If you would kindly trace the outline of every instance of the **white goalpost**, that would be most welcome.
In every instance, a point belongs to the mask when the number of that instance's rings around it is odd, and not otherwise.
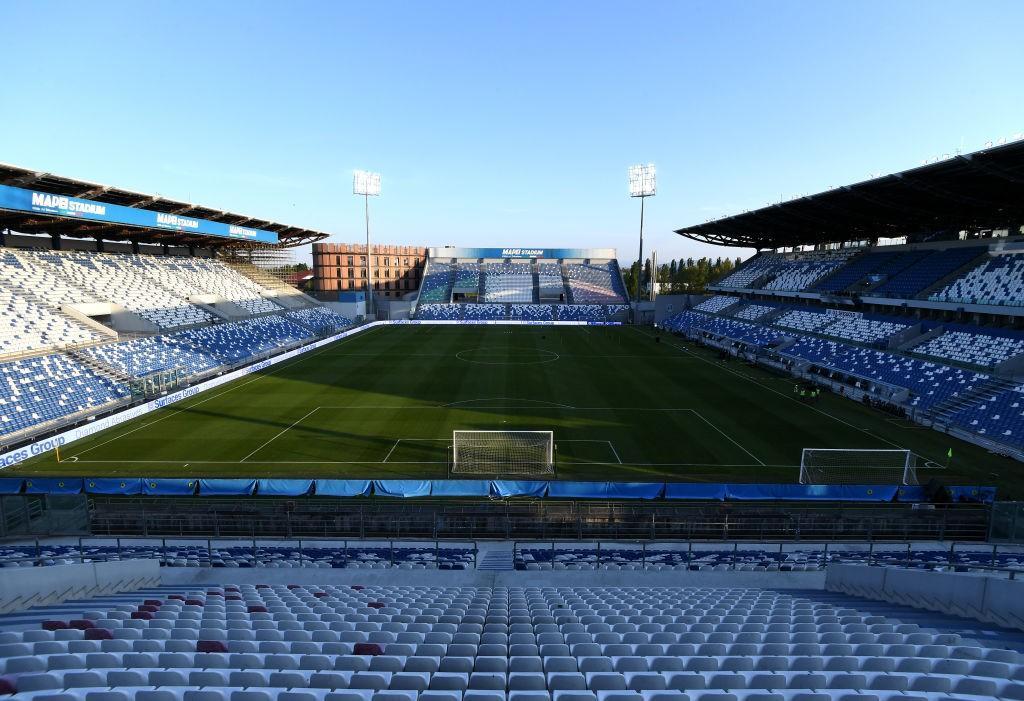
[[[481,430],[454,430],[453,435],[452,462],[452,474],[527,476],[532,475],[554,475],[554,454],[553,431]]]
[[[918,485],[915,456],[912,451],[903,449],[834,449],[806,448],[802,451],[799,480],[801,484],[889,484]]]

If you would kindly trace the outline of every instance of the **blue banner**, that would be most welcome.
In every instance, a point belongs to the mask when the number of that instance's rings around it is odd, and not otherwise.
[[[487,480],[433,480],[431,484],[431,496],[442,496],[463,497],[467,496],[484,497],[488,497],[490,494],[491,483]]]
[[[316,496],[350,497],[364,496],[369,496],[371,489],[371,482],[368,480],[351,480],[329,479],[316,480],[315,487],[315,492]]]
[[[0,494],[5,495],[20,494],[23,484],[23,479],[19,478],[0,478]]]
[[[143,495],[194,496],[198,484],[198,480],[186,479],[143,479]]]
[[[728,485],[719,483],[666,483],[665,498],[673,500],[710,500],[721,501],[725,499]]]
[[[80,478],[39,478],[25,480],[25,494],[48,494],[52,495],[65,494],[77,494],[81,493],[84,481]]]
[[[196,218],[60,195],[8,186],[0,185],[0,209],[28,212],[62,217],[91,220],[133,226],[268,243],[279,243],[278,235],[273,232]]]
[[[199,496],[228,496],[249,495],[253,495],[256,485],[256,479],[201,479],[200,483]]]
[[[519,496],[526,497],[544,497],[548,488],[548,482],[544,481],[524,481],[502,480],[496,480],[491,483],[493,495],[500,498],[515,497]]]
[[[258,483],[258,494],[262,496],[304,496],[310,493],[313,485],[313,480],[309,479],[261,479],[257,481]]]
[[[374,480],[374,493],[378,496],[405,498],[430,496],[431,482],[426,480]]]
[[[142,494],[143,487],[141,478],[91,478],[85,480],[85,489],[88,494],[132,495],[138,495]]]

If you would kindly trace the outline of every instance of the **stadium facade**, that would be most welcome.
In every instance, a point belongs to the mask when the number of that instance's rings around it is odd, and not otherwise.
[[[313,248],[314,288],[318,297],[325,299],[338,299],[338,292],[357,292],[366,290],[366,244],[354,244],[314,243]],[[402,245],[373,245],[370,262],[374,280],[373,287],[376,296],[399,298],[415,293],[419,287],[426,261],[427,249],[423,247]]]

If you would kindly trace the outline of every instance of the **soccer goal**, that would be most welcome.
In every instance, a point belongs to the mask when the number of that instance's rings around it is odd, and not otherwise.
[[[453,435],[452,462],[452,474],[525,476],[530,475],[554,475],[554,450],[553,433],[549,431],[469,430],[454,430]]]
[[[802,452],[799,482],[803,484],[891,484],[918,485],[915,456],[912,451],[903,449],[833,449],[805,448]]]

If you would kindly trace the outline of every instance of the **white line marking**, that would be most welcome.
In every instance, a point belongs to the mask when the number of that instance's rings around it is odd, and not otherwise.
[[[799,464],[772,464],[758,463],[724,464],[709,462],[694,463],[662,462],[654,463],[597,461],[593,462],[577,462],[571,461],[556,461],[556,464],[569,466],[576,465],[616,465],[620,464],[639,467],[703,467],[712,468],[747,467],[798,468]],[[80,464],[164,464],[181,465],[186,464],[197,465],[238,465],[239,461],[161,460],[141,460],[127,459],[123,461],[97,460],[80,460]],[[352,461],[259,461],[258,465],[384,465],[382,461],[360,460]],[[391,461],[387,465],[418,465],[447,464],[447,461]]]
[[[270,439],[266,441],[244,457],[239,461],[240,463],[245,461],[293,428],[318,410],[320,407],[316,407],[311,410],[274,436]]]
[[[387,462],[390,457],[394,451],[398,446],[402,439],[397,439],[392,447],[384,458],[382,464]]]
[[[457,401],[442,405],[437,408],[444,407],[454,407],[458,405],[481,402],[496,401],[504,401],[527,402],[538,404],[547,405],[553,407],[571,409],[576,408],[571,406],[554,402],[550,402],[543,400],[538,400],[526,398],[502,397],[493,397],[489,398],[470,399]],[[492,408],[490,407],[480,407],[483,408]],[[530,407],[522,407],[525,408],[532,408]]]
[[[802,402],[759,381],[753,377],[749,377],[732,369],[708,360],[689,350],[674,343],[669,343],[669,345],[706,363],[744,379],[766,390],[798,404],[876,439],[893,447],[906,450],[905,447],[881,437],[863,428],[857,426],[813,406]],[[655,337],[631,326],[635,331],[649,338]]]
[[[130,434],[176,415],[182,412],[205,403],[223,395],[234,391],[266,377],[273,375],[296,364],[318,356],[331,350],[344,343],[356,338],[362,338],[382,327],[375,327],[363,333],[353,335],[332,344],[319,351],[298,357],[290,361],[286,361],[272,371],[257,373],[255,377],[242,383],[189,405],[182,407],[167,414],[107,440],[77,452],[73,457],[77,457]]]
[[[609,440],[607,443],[611,449],[615,457],[619,464],[622,464],[622,461],[619,455],[612,442]]]
[[[723,431],[717,426],[707,419],[698,411],[694,410],[693,413],[695,415],[727,439],[746,453],[760,464],[764,465],[766,464],[745,447]]]

